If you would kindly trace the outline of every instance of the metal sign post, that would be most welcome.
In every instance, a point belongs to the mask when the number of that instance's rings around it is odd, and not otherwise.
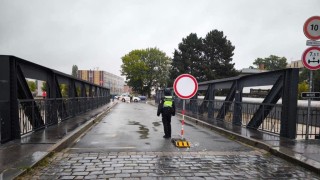
[[[181,132],[181,139],[174,138],[172,141],[176,146],[176,147],[183,148],[190,147],[190,143],[184,139],[184,131],[185,107],[185,99],[189,99],[191,98],[197,93],[198,89],[198,85],[197,81],[192,75],[188,74],[182,74],[175,79],[173,86],[175,94],[180,98],[183,99],[182,116],[181,127],[182,125]]]
[[[181,134],[181,138],[184,139],[184,126],[185,112],[185,99],[183,99],[183,104],[182,115],[182,119],[181,126],[182,124]]]
[[[308,140],[309,132],[309,124],[310,120],[311,106],[311,98],[308,98],[308,107],[307,114],[308,112],[307,116],[306,129],[306,138],[304,139]],[[310,74],[309,87],[309,92],[312,92],[312,86],[313,72],[314,71],[310,70]]]
[[[315,41],[319,39],[320,39],[320,16],[313,16],[306,20],[304,24],[303,29],[305,36],[309,39],[314,41],[307,41],[307,45],[312,46],[314,46],[307,49],[305,51],[302,56],[302,62],[304,66],[310,70],[309,85],[309,94],[305,94],[305,95],[309,95],[308,100],[308,112],[306,126],[306,135],[305,139],[308,140],[309,132],[310,115],[311,111],[311,98],[312,92],[313,70],[317,70],[320,69],[320,48],[315,46],[319,46],[320,45],[319,41]],[[312,95],[316,96],[316,93]]]

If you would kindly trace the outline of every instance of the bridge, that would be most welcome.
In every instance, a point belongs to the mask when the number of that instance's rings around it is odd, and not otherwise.
[[[163,92],[158,90],[156,99],[137,103],[126,103],[110,100],[109,90],[74,78],[64,74],[12,56],[0,56],[0,63],[5,70],[1,71],[1,87],[5,90],[1,97],[1,133],[0,164],[1,178],[6,179],[18,178],[61,179],[95,179],[120,178],[155,179],[159,178],[208,179],[239,179],[318,178],[320,173],[319,140],[315,139],[304,140],[306,133],[300,130],[305,129],[305,123],[300,113],[304,113],[305,109],[299,107],[296,95],[297,70],[289,69],[255,75],[203,82],[199,83],[199,94],[203,91],[204,98],[195,97],[186,102],[186,115],[185,136],[191,143],[191,148],[177,148],[168,140],[162,138],[163,132],[161,118],[156,116],[156,105]],[[48,99],[34,99],[28,90],[25,79],[45,77],[49,86]],[[273,86],[261,103],[245,102],[241,94],[244,87],[258,86],[271,85]],[[179,137],[181,114],[177,114],[172,120],[173,137]],[[67,84],[71,90],[68,98],[62,97],[58,87],[62,82]],[[317,123],[312,123],[309,136],[314,138],[319,132]],[[222,99],[214,93],[222,89],[228,89]],[[176,99],[178,113],[181,109],[181,100]]]

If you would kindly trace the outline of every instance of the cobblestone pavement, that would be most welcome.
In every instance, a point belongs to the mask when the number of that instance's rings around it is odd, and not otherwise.
[[[71,153],[63,152],[55,154],[49,161],[51,162],[45,167],[38,167],[32,172],[20,178],[25,179],[193,179],[285,179],[320,179],[320,176],[303,168],[290,163],[284,160],[264,152],[255,150],[248,152],[216,152],[212,151],[206,152],[117,152],[95,153]]]

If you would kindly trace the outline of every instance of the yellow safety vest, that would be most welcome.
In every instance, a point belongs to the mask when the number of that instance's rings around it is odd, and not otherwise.
[[[165,96],[164,100],[163,107],[172,107],[173,101],[172,96]]]

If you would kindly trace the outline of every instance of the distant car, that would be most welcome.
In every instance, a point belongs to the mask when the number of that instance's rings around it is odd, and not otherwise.
[[[128,94],[123,94],[119,97],[119,101],[120,100],[123,102],[130,102],[130,95]],[[139,102],[141,99],[138,97],[132,97],[132,101],[135,102]]]
[[[126,101],[130,102],[130,98],[129,94],[122,94],[121,97],[120,95],[118,99],[122,101],[122,102],[126,102]]]
[[[132,101],[133,99],[133,102],[139,102],[141,99],[138,97],[133,97]]]
[[[139,100],[146,100],[148,98],[145,96],[137,96],[141,99]]]

